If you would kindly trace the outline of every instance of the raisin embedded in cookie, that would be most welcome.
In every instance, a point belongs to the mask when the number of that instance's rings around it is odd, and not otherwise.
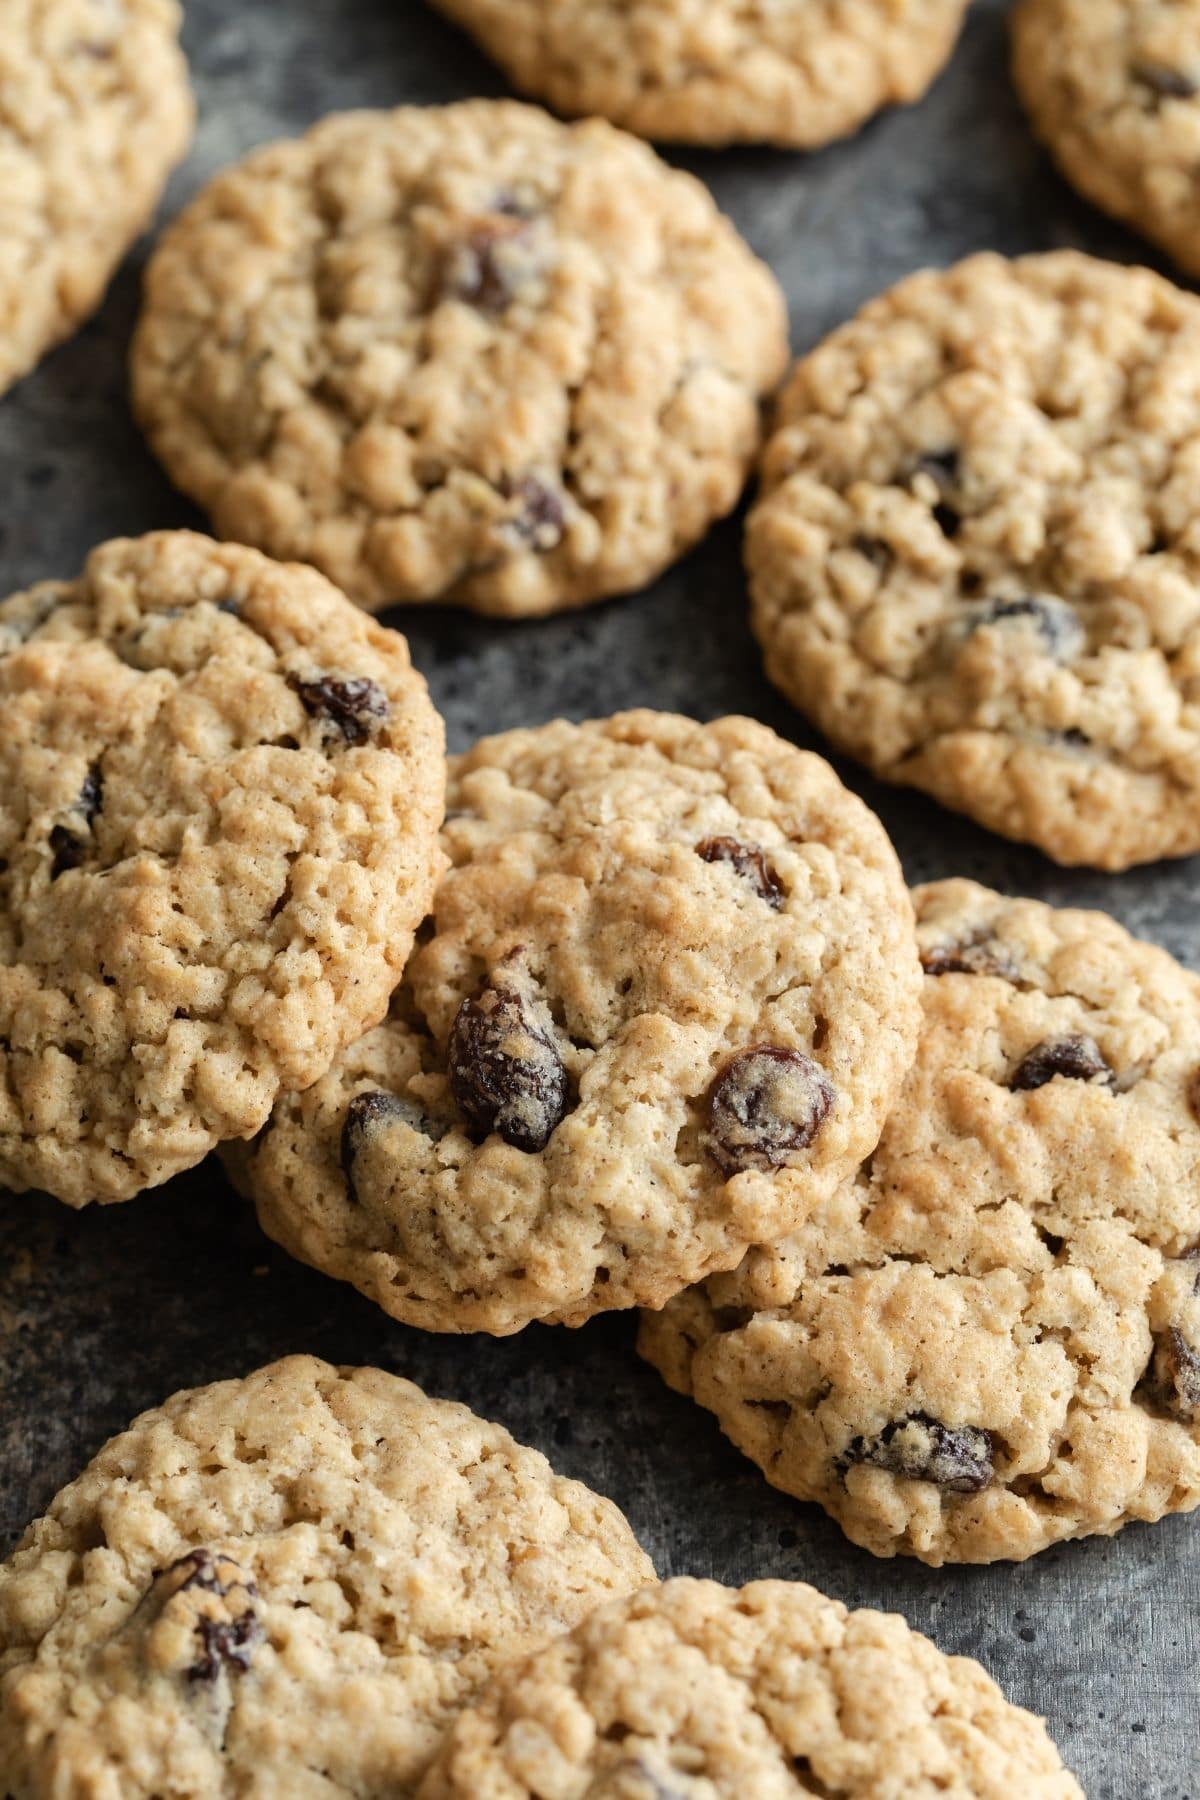
[[[1037,133],[1072,184],[1089,200],[1146,235],[1193,275],[1200,273],[1200,32],[1200,0],[1022,0],[1012,15],[1014,79]]]
[[[1008,261],[991,254],[911,278],[873,302],[795,368],[764,458],[764,491],[746,533],[754,622],[771,678],[837,743],[888,779],[922,788],[1000,833],[1034,843],[1060,862],[1114,868],[1200,849],[1200,542],[1192,502],[1200,440],[1192,394],[1200,385],[1200,301],[1153,274],[1065,252]]]
[[[150,220],[170,172],[186,151],[193,128],[193,105],[178,37],[181,15],[175,0],[6,0],[0,38],[0,141],[2,149],[3,216],[0,220],[0,392],[26,373],[44,353],[94,311],[120,259]]]
[[[778,286],[695,179],[666,167],[646,146],[600,122],[570,128],[518,103],[474,101],[455,106],[332,116],[299,140],[266,147],[214,181],[167,232],[150,266],[133,361],[135,404],[153,446],[178,484],[209,510],[222,534],[318,565],[365,606],[443,599],[504,616],[549,613],[646,584],[734,506],[760,439],[760,400],[784,372],[786,313]]]
[[[1130,1520],[1153,1520],[1200,1504],[1200,980],[1104,916],[1003,898],[966,881],[948,881],[915,892],[925,983],[924,1028],[916,1062],[873,1158],[785,1243],[751,1252],[737,1273],[714,1278],[643,1321],[640,1348],[672,1384],[714,1411],[727,1433],[782,1490],[823,1505],[854,1541],[878,1555],[912,1554],[931,1564],[1020,1559],[1066,1538],[1113,1533]]]
[[[948,60],[967,10],[968,0],[862,0],[850,8],[836,0],[609,0],[434,0],[443,12],[469,30],[522,91],[576,117],[599,114],[649,138],[714,146],[743,141],[811,149],[853,132],[882,107],[919,99]]]
[[[916,1044],[920,981],[910,904],[883,828],[823,763],[746,719],[705,724],[638,711],[587,725],[560,723],[488,739],[452,763],[445,845],[452,865],[386,1023],[354,1044],[312,1089],[280,1101],[263,1136],[226,1156],[237,1184],[255,1199],[264,1228],[294,1254],[359,1288],[395,1317],[433,1330],[511,1332],[537,1318],[577,1324],[601,1309],[660,1304],[700,1274],[736,1265],[746,1247],[786,1233],[873,1148]]]
[[[735,1591],[710,1581],[678,1579],[609,1602],[553,1644],[505,1667],[454,1723],[421,1787],[418,1800],[539,1800],[593,1796],[600,1800],[796,1800],[819,1794],[850,1800],[946,1795],[988,1800],[1084,1800],[1039,1718],[1010,1703],[976,1660],[946,1656],[897,1616],[847,1608],[804,1584],[762,1580]]]
[[[124,1199],[198,1162],[219,1141],[258,1130],[280,1091],[306,1086],[326,1071],[339,1049],[383,1016],[441,869],[437,840],[444,793],[443,731],[401,636],[378,627],[311,569],[274,564],[257,552],[177,531],[110,543],[95,551],[78,581],[48,582],[0,602],[0,1187],[43,1187],[71,1205]]]
[[[428,1398],[413,1384],[373,1368],[341,1369],[297,1355],[236,1380],[178,1394],[115,1437],[34,1523],[0,1573],[0,1768],[14,1800],[74,1794],[149,1800],[168,1794],[213,1800],[236,1793],[407,1798],[454,1715],[506,1657],[528,1653],[605,1601],[653,1580],[653,1569],[617,1509],[460,1405]]]

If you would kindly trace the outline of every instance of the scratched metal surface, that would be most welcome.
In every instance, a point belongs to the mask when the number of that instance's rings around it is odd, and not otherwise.
[[[976,1654],[1015,1699],[1042,1712],[1093,1800],[1200,1800],[1200,1520],[1180,1519],[1054,1550],[1021,1567],[933,1572],[907,1562],[880,1563],[849,1546],[820,1512],[776,1495],[724,1441],[709,1417],[669,1394],[633,1354],[631,1319],[606,1319],[576,1333],[535,1329],[509,1341],[439,1339],[400,1329],[353,1293],[293,1263],[267,1243],[212,1163],[130,1205],[81,1215],[28,1196],[0,1204],[0,1552],[105,1439],[135,1413],[179,1388],[234,1374],[295,1349],[396,1369],[497,1419],[623,1506],[663,1572],[808,1578],[849,1603],[895,1608],[948,1651]],[[1139,246],[1073,198],[1032,145],[1007,80],[1003,0],[978,0],[954,65],[921,107],[877,121],[855,141],[809,159],[755,151],[687,158],[779,274],[790,297],[796,348],[807,347],[872,293],[916,266],[992,246],[1008,252],[1070,244],[1132,260]],[[484,730],[644,702],[706,715],[744,709],[808,744],[811,734],[765,684],[747,628],[735,522],[647,594],[555,622],[503,627],[448,613],[397,613],[459,747]],[[496,73],[416,0],[305,0],[298,5],[190,0],[186,33],[203,121],[192,158],[171,187],[169,211],[219,166],[268,136],[293,133],[330,109],[500,92]],[[41,575],[73,573],[90,544],[117,533],[198,521],[150,462],[126,411],[124,365],[141,253],[121,275],[100,317],[0,405],[0,581],[5,592]],[[913,797],[884,790],[842,767],[885,818],[913,880],[956,872],[1056,901],[1100,905],[1199,967],[1200,866],[1194,861],[1113,878],[1060,872]]]

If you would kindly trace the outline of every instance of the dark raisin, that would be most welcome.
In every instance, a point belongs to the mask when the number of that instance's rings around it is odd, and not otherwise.
[[[49,834],[49,844],[52,853],[50,875],[51,882],[57,880],[61,875],[82,865],[86,854],[86,846],[84,838],[62,825],[54,825]]]
[[[452,1027],[448,1048],[450,1091],[473,1130],[484,1136],[495,1130],[510,1146],[532,1153],[543,1149],[567,1111],[567,1080],[565,1067],[551,1033],[549,1021],[520,977],[499,973],[477,998],[463,1001]]]
[[[921,1413],[890,1423],[876,1438],[855,1438],[839,1460],[839,1466],[869,1465],[906,1479],[929,1481],[951,1492],[976,1493],[988,1487],[994,1476],[992,1436],[986,1431],[972,1426],[952,1428]]]
[[[521,540],[539,551],[547,551],[554,548],[562,539],[565,525],[565,510],[561,496],[536,475],[528,474],[519,478],[505,478],[500,489],[505,498],[517,501],[519,509],[509,522],[509,529]]]
[[[954,499],[961,469],[960,453],[954,448],[921,456],[912,468],[912,476],[922,475],[935,486],[939,497],[933,508],[933,517],[946,537],[952,539],[958,534],[962,523],[962,515]]]
[[[1058,660],[1065,661],[1077,656],[1086,646],[1086,635],[1075,609],[1067,602],[1050,595],[1030,595],[1012,598],[993,598],[975,609],[966,622],[967,636],[982,628],[1027,622],[1037,630],[1049,650]]]
[[[1170,1412],[1189,1422],[1200,1421],[1200,1352],[1177,1327],[1172,1327],[1156,1338],[1155,1352],[1147,1376],[1148,1384],[1155,1395]]]
[[[334,725],[348,744],[361,745],[368,740],[376,722],[386,719],[390,711],[388,699],[383,689],[373,680],[366,678],[337,679],[326,676],[303,678],[293,674],[288,677],[288,683],[298,695],[304,708],[311,716],[327,720]]]
[[[401,1123],[436,1141],[444,1134],[443,1128],[425,1115],[421,1108],[412,1101],[389,1092],[370,1090],[354,1096],[347,1107],[340,1139],[340,1162],[352,1197],[356,1197],[354,1191],[353,1166],[367,1139],[390,1124]]]
[[[172,1607],[181,1595],[196,1594],[187,1614],[197,1646],[193,1661],[183,1671],[188,1681],[214,1683],[223,1671],[244,1671],[249,1668],[255,1646],[262,1637],[262,1627],[257,1612],[257,1586],[233,1560],[200,1547],[186,1554],[160,1575],[162,1610]]]
[[[1011,981],[1017,980],[1017,970],[1007,952],[986,937],[957,943],[935,946],[921,950],[921,963],[926,974],[937,977],[955,973],[996,976]]]
[[[749,1168],[764,1171],[783,1166],[792,1155],[810,1146],[835,1102],[835,1089],[818,1063],[798,1051],[772,1046],[755,1046],[734,1056],[723,1068],[711,1087],[708,1103],[710,1128],[705,1145],[720,1169],[729,1176]]]
[[[860,533],[852,541],[851,548],[868,561],[878,570],[883,571],[889,568],[894,560],[893,554],[888,545],[881,540]]]
[[[1010,1078],[1009,1086],[1014,1091],[1031,1091],[1041,1088],[1057,1076],[1112,1087],[1115,1079],[1114,1071],[1104,1058],[1094,1040],[1084,1035],[1073,1034],[1062,1038],[1043,1040],[1027,1053]]]
[[[1183,71],[1169,65],[1147,60],[1138,60],[1132,66],[1131,73],[1136,81],[1149,88],[1160,98],[1187,99],[1194,98],[1200,90],[1195,80]]]
[[[732,866],[738,876],[749,884],[755,893],[774,910],[780,910],[785,902],[784,890],[760,847],[745,844],[730,836],[719,836],[706,839],[696,845],[696,853],[707,863],[727,863]]]
[[[460,300],[487,314],[503,314],[516,297],[525,278],[529,233],[528,223],[519,216],[507,212],[477,221],[445,254],[439,275],[436,298]]]

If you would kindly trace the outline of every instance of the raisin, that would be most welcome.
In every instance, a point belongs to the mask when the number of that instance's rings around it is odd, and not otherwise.
[[[192,1594],[197,1597],[188,1604],[187,1614],[197,1646],[192,1663],[182,1671],[189,1681],[215,1683],[223,1670],[248,1670],[255,1647],[263,1635],[257,1608],[258,1587],[233,1560],[200,1546],[171,1565],[158,1579],[162,1584],[161,1610],[174,1608],[180,1596]]]
[[[968,636],[986,626],[1001,626],[1026,621],[1036,628],[1051,654],[1060,661],[1067,661],[1078,655],[1087,646],[1084,630],[1074,607],[1053,595],[1029,595],[1016,598],[993,598],[975,610],[965,626]]]
[[[368,678],[337,679],[326,676],[303,678],[293,674],[288,676],[288,684],[297,694],[309,716],[325,719],[333,724],[349,744],[360,745],[368,741],[376,722],[386,719],[390,713],[389,701],[384,691],[375,681]]]
[[[1160,98],[1187,99],[1194,98],[1200,90],[1197,82],[1183,71],[1169,65],[1147,60],[1139,60],[1132,65],[1131,73],[1136,81],[1149,88]]]
[[[1158,1338],[1149,1373],[1151,1386],[1166,1408],[1179,1417],[1189,1422],[1200,1421],[1200,1352],[1177,1327],[1171,1327]]]
[[[953,944],[934,946],[921,951],[921,963],[926,974],[937,977],[955,973],[996,976],[1011,981],[1017,980],[1017,971],[1008,953],[984,936]]]
[[[852,541],[851,547],[881,572],[887,570],[894,561],[894,556],[888,545],[881,540],[860,533]]]
[[[953,498],[960,474],[961,463],[958,451],[953,449],[927,454],[920,457],[912,469],[912,476],[920,475],[932,482],[938,493],[938,499],[933,507],[933,517],[946,537],[952,539],[957,535],[962,523],[962,515]]]
[[[1026,1054],[1011,1077],[1009,1085],[1013,1091],[1032,1091],[1044,1086],[1057,1076],[1111,1087],[1115,1079],[1114,1071],[1104,1058],[1094,1040],[1078,1033],[1063,1038],[1043,1040]]]
[[[500,315],[513,303],[525,279],[524,264],[528,256],[529,225],[519,214],[507,212],[478,220],[444,255],[437,285],[436,299],[458,299],[487,314]]]
[[[753,1047],[734,1056],[719,1073],[710,1090],[708,1104],[710,1128],[705,1144],[714,1162],[728,1175],[751,1169],[766,1171],[783,1166],[792,1155],[810,1146],[835,1102],[835,1089],[818,1063],[798,1051],[766,1045]]]
[[[392,1123],[402,1123],[435,1141],[445,1134],[442,1128],[426,1116],[414,1102],[389,1092],[370,1090],[353,1096],[347,1108],[340,1138],[340,1161],[351,1197],[356,1199],[353,1177],[354,1162],[369,1137]]]
[[[839,1467],[869,1465],[903,1478],[931,1482],[951,1492],[976,1493],[987,1487],[993,1479],[993,1444],[989,1432],[972,1426],[952,1428],[919,1412],[889,1424],[876,1438],[854,1438],[839,1461]]]
[[[511,531],[517,538],[539,551],[550,551],[562,540],[565,526],[565,510],[561,496],[536,475],[528,474],[519,478],[505,478],[500,487],[503,497],[517,501],[519,509],[508,523]]]
[[[707,863],[727,863],[732,866],[738,876],[748,883],[756,894],[774,910],[780,910],[784,904],[785,894],[761,847],[745,844],[730,836],[716,836],[702,841],[695,846],[696,854]]]
[[[88,847],[86,833],[57,823],[49,832],[49,843],[52,854],[50,877],[51,881],[57,880],[63,873],[80,867],[86,858]],[[80,816],[88,832],[102,805],[102,774],[99,764],[95,762],[89,769],[72,812]]]
[[[513,1148],[533,1153],[543,1149],[567,1111],[567,1075],[547,1019],[543,1019],[527,983],[514,973],[497,974],[476,998],[463,1001],[453,1023],[448,1047],[450,1088],[455,1100],[473,1130],[484,1136],[495,1130]]]

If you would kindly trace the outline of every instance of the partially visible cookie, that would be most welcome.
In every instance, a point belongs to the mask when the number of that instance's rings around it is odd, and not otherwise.
[[[760,1580],[736,1592],[711,1581],[680,1579],[608,1603],[547,1648],[505,1668],[456,1720],[420,1789],[420,1800],[718,1800],[786,1800],[819,1794],[846,1800],[1018,1800],[1082,1800],[1082,1790],[1063,1766],[1041,1720],[1010,1703],[975,1660],[945,1655],[897,1616],[847,1608],[802,1584]]]
[[[357,1286],[395,1317],[433,1330],[510,1332],[539,1317],[577,1324],[601,1309],[658,1304],[703,1273],[736,1265],[746,1247],[787,1232],[873,1148],[915,1046],[920,978],[907,893],[883,828],[824,763],[746,719],[702,724],[645,710],[579,726],[562,722],[487,739],[452,763],[444,842],[452,864],[387,1022],[349,1048],[321,1082],[279,1103],[264,1134],[226,1158],[237,1183],[255,1199],[264,1228],[295,1255]]]
[[[882,107],[919,99],[942,69],[957,39],[969,0],[861,0],[849,7],[837,0],[603,0],[434,0],[441,10],[470,31],[521,90],[572,116],[601,115],[649,138],[716,146],[742,141],[811,149],[853,132]]]
[[[445,790],[441,725],[400,635],[375,625],[317,573],[189,533],[169,532],[102,545],[76,581],[50,581],[0,602],[0,1186],[45,1188],[70,1204],[123,1199],[199,1161],[219,1141],[257,1131],[281,1089],[306,1086],[326,1071],[338,1051],[383,1016],[441,869],[437,838]]]
[[[786,310],[777,285],[694,178],[667,168],[646,146],[600,122],[570,128],[515,102],[478,102],[329,117],[300,140],[265,147],[212,183],[166,233],[150,265],[133,360],[135,406],[154,448],[177,483],[209,510],[222,534],[318,565],[365,606],[443,599],[504,616],[548,613],[646,584],[735,505],[760,438],[759,403],[786,365]]]
[[[297,1355],[238,1379],[178,1394],[116,1436],[32,1526],[0,1573],[0,1768],[12,1800],[86,1794],[100,1800],[144,1800],[168,1794],[211,1800],[239,1794],[403,1799],[411,1794],[447,1723],[498,1666],[575,1624],[595,1605],[653,1580],[653,1569],[617,1509],[460,1405],[427,1398],[415,1385],[374,1368],[340,1369]]]
[[[181,15],[177,0],[6,0],[0,51],[0,392],[26,373],[44,353],[92,313],[128,247],[149,222],[170,171],[184,154],[191,138],[194,108],[178,37]]]
[[[1200,1502],[1200,980],[1104,916],[1002,898],[968,882],[950,880],[915,893],[925,971],[925,1019],[918,1058],[873,1158],[784,1245],[752,1252],[735,1275],[717,1278],[644,1320],[640,1348],[675,1387],[692,1392],[774,1484],[829,1511],[854,1541],[881,1556],[908,1552],[931,1564],[1021,1559],[1056,1542],[1192,1509]]]
[[[754,622],[771,678],[837,743],[889,779],[922,788],[995,830],[1035,844],[1060,862],[1112,868],[1200,850],[1200,537],[1194,497],[1200,458],[1200,301],[1153,274],[1063,252],[1009,261],[991,254],[914,276],[875,300],[795,368],[764,457],[763,495],[747,526]]]
[[[1036,131],[1073,185],[1088,199],[1149,237],[1193,275],[1200,273],[1200,0],[1020,0],[1012,15],[1015,81]]]

